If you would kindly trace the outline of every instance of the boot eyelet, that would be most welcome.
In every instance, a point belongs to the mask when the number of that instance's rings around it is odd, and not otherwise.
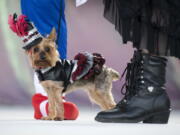
[[[143,84],[146,82],[142,81],[140,82]]]

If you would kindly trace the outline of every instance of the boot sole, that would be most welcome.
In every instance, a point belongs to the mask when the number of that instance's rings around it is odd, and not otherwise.
[[[128,119],[105,119],[96,117],[95,120],[99,122],[108,123],[137,123],[141,122],[145,123],[158,124],[167,124],[169,119],[170,111],[165,111],[167,112],[160,112],[147,115],[138,119],[132,119],[134,120],[130,119],[132,120]]]

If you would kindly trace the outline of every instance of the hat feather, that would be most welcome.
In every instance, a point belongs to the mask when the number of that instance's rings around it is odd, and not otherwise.
[[[27,36],[28,34],[28,23],[27,16],[23,15],[20,15],[18,18],[16,14],[12,14],[14,15],[9,15],[8,22],[10,29],[20,37]]]

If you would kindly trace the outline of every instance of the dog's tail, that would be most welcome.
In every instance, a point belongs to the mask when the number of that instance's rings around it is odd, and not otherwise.
[[[119,72],[115,71],[114,69],[110,68],[109,70],[112,77],[113,81],[116,81],[120,79],[120,75]]]

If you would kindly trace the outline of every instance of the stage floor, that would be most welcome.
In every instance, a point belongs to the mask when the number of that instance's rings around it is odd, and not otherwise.
[[[34,120],[33,117],[33,112],[32,108],[6,107],[0,107],[0,135],[132,135],[180,135],[180,111],[173,111],[171,114],[170,119],[168,124],[144,124],[140,123],[136,124],[121,124],[117,123],[115,124],[103,123],[99,123],[94,120],[94,118],[98,110],[93,108],[87,109],[80,108],[80,114],[79,118],[75,121],[48,121]]]

